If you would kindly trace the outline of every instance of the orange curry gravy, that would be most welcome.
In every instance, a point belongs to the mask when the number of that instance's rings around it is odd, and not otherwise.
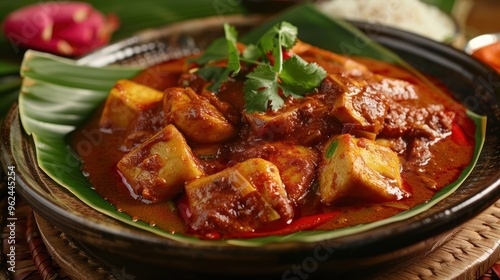
[[[387,63],[370,59],[341,60],[345,67],[340,67],[338,62],[332,62],[328,54],[319,53],[314,50],[303,50],[302,55],[306,60],[318,62],[328,73],[336,73],[334,80],[327,77],[319,89],[302,100],[287,100],[285,107],[311,102],[311,109],[317,101],[327,105],[331,96],[339,93],[339,84],[345,83],[352,87],[352,80],[342,80],[347,76],[362,77],[363,68],[355,69],[362,64],[374,74],[394,78],[387,80],[379,80],[378,85],[369,89],[389,92],[399,101],[390,103],[387,110],[382,112],[376,139],[382,141],[398,154],[401,165],[401,176],[405,187],[412,196],[400,200],[385,202],[371,202],[341,201],[327,205],[321,202],[318,193],[317,178],[313,180],[307,191],[293,206],[295,215],[292,224],[280,223],[264,230],[274,234],[285,233],[305,229],[333,229],[367,223],[387,218],[429,200],[439,190],[455,180],[473,157],[475,124],[465,115],[465,109],[451,98],[437,93],[407,71]],[[157,203],[145,203],[138,198],[117,171],[117,164],[126,153],[120,150],[127,135],[127,131],[115,131],[111,133],[98,127],[102,109],[72,136],[72,145],[82,159],[84,173],[97,192],[119,210],[128,214],[135,220],[141,220],[173,233],[195,234],[186,223],[186,198],[183,192],[170,201]],[[279,141],[285,144],[301,144],[322,154],[322,147],[330,135],[349,132],[362,137],[364,131],[374,128],[361,128],[341,122],[330,116],[308,111],[282,129],[277,129],[273,135],[264,133],[256,137],[245,119],[238,120],[238,136],[217,145],[201,145],[187,141],[200,160],[206,174],[213,174],[236,162],[252,157],[265,156],[266,148],[252,148],[265,143]],[[190,86],[198,93],[204,83],[198,76],[182,73],[187,68],[185,58],[164,63],[147,69],[133,80],[162,91],[169,87]],[[225,84],[217,96],[221,100],[227,102],[236,110],[243,111],[242,82],[237,80]],[[358,104],[364,113],[373,116],[378,115],[375,97],[362,99]],[[243,233],[227,236],[238,237],[253,236]],[[219,238],[221,235],[207,235],[203,238]],[[350,74],[341,74],[352,65]],[[218,154],[217,160],[206,155]],[[155,118],[164,118],[161,112]],[[403,82],[390,83],[396,79]],[[366,91],[369,85],[363,84]]]

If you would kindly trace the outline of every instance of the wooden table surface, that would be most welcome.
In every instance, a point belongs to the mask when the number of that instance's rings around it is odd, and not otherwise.
[[[482,34],[487,33],[500,33],[500,0],[473,0],[472,3],[469,14],[465,22],[468,27],[470,33]]]

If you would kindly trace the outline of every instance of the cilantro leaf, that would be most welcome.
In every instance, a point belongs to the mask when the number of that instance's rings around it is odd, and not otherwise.
[[[304,96],[305,94],[310,92],[319,85],[326,76],[326,71],[316,63],[309,63],[297,55],[294,55],[283,62],[283,69],[279,75],[282,87],[287,96],[290,95],[297,95]]]
[[[225,37],[227,42],[228,55],[228,59],[227,66],[230,71],[228,72],[232,72],[231,76],[235,77],[239,72],[241,67],[240,62],[239,56],[239,52],[237,48],[237,38],[238,34],[234,26],[228,25],[230,24],[225,23],[224,26],[225,33]]]
[[[266,52],[271,51],[277,46],[282,47],[288,50],[294,46],[296,42],[298,32],[296,27],[289,23],[284,21],[276,24],[261,37],[259,41],[259,45],[262,51]]]
[[[271,52],[274,60],[273,70],[278,73],[282,71],[283,55],[283,49],[288,50],[293,47],[296,42],[298,32],[296,27],[291,24],[287,22],[280,22],[263,35],[263,36],[259,41],[259,46],[264,54]]]
[[[219,61],[227,58],[228,56],[227,42],[226,42],[225,38],[219,38],[215,40],[205,49],[205,50],[201,56],[193,59],[190,59],[189,62],[193,62],[198,64],[200,65],[204,65],[210,62],[217,61]]]
[[[277,40],[275,47],[273,51],[273,55],[275,63],[274,66],[274,70],[278,73],[282,71],[283,67],[283,49],[288,50],[293,47],[296,41],[297,37],[297,28],[294,26],[286,22],[282,22],[279,30],[278,37],[274,40]]]
[[[294,46],[297,40],[297,28],[288,22],[280,22],[263,35],[256,44],[249,44],[241,54],[238,49],[237,30],[229,24],[224,24],[225,37],[214,41],[199,58],[190,60],[200,65],[197,73],[207,80],[213,83],[207,88],[217,93],[223,83],[227,81],[230,76],[236,77],[241,70],[241,61],[254,66],[246,76],[247,79],[244,84],[245,109],[249,112],[265,112],[269,107],[273,110],[277,110],[285,104],[282,95],[297,98],[303,97],[321,84],[326,75],[326,71],[315,63],[309,63],[295,55],[284,61],[283,52],[288,51]],[[210,65],[214,62],[227,60],[226,66]]]
[[[295,44],[297,39],[297,36],[298,32],[297,27],[287,22],[282,22],[280,26],[280,29],[279,46],[281,46],[287,50],[291,49]]]
[[[244,84],[244,97],[246,101],[246,111],[250,113],[255,112],[261,112],[266,111],[270,102],[273,110],[279,109],[284,103],[284,101],[278,93],[278,82],[276,74],[271,67],[272,66],[265,64],[267,65],[261,65],[256,67],[253,72],[246,75],[247,79]]]
[[[210,91],[217,92],[221,85],[228,80],[231,71],[229,68],[220,66],[206,66],[204,67],[199,69],[196,73],[202,77],[207,81],[213,81],[213,83],[207,87]]]

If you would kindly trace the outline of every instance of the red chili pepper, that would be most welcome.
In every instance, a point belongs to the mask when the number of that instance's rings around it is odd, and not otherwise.
[[[470,145],[468,138],[465,133],[461,126],[455,121],[454,121],[452,125],[452,133],[451,138],[454,143],[461,146],[466,146]]]
[[[251,238],[268,236],[273,235],[283,235],[310,229],[314,228],[329,221],[339,215],[340,211],[337,211],[310,216],[302,217],[281,228],[274,230],[266,231],[262,231],[243,233],[236,234],[229,236],[223,236],[226,238]]]
[[[292,55],[293,57],[293,52],[284,48],[282,48],[282,54],[283,60],[289,59]],[[270,51],[266,53],[266,57],[267,57],[271,65],[274,65],[275,61],[273,55],[272,56],[272,51]]]
[[[289,59],[292,55],[293,57],[293,52],[289,50],[287,51],[286,49],[282,49],[283,57],[284,60]]]
[[[273,55],[272,56],[272,51],[270,51],[266,53],[266,56],[269,61],[270,64],[273,65],[274,65],[275,61]]]
[[[182,196],[177,202],[177,207],[179,211],[180,215],[186,223],[188,223],[191,216],[192,215],[190,211],[188,201],[186,196]]]
[[[200,64],[199,64],[195,62],[192,62],[188,65],[188,69],[192,69],[200,67]]]

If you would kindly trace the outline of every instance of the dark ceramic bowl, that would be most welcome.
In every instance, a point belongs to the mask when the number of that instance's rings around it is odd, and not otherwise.
[[[414,256],[431,250],[465,222],[478,214],[500,198],[500,151],[499,147],[500,123],[499,103],[500,79],[499,75],[464,53],[450,47],[397,29],[376,27],[365,23],[354,23],[371,38],[392,50],[421,71],[435,77],[452,91],[453,95],[473,111],[488,117],[485,143],[477,165],[468,178],[456,191],[426,211],[405,220],[387,224],[354,234],[317,242],[283,242],[254,247],[193,245],[176,242],[123,224],[90,208],[47,176],[37,165],[32,139],[25,134],[20,123],[17,107],[13,107],[5,120],[2,130],[1,152],[4,167],[16,165],[17,177],[17,191],[37,213],[64,232],[70,235],[93,255],[106,256],[119,267],[136,268],[144,278],[181,273],[195,278],[207,275],[272,275],[292,279],[305,277],[292,269],[297,268],[306,275],[327,273],[331,276],[347,273],[351,276],[374,266],[381,267],[410,260]],[[203,19],[170,26],[163,29],[146,31],[138,36],[117,43],[81,59],[80,63],[99,66],[116,63],[150,65],[176,56],[184,50],[202,47],[210,40],[221,35],[220,19]],[[260,22],[261,18],[235,17],[229,20],[242,29],[248,28]]]

